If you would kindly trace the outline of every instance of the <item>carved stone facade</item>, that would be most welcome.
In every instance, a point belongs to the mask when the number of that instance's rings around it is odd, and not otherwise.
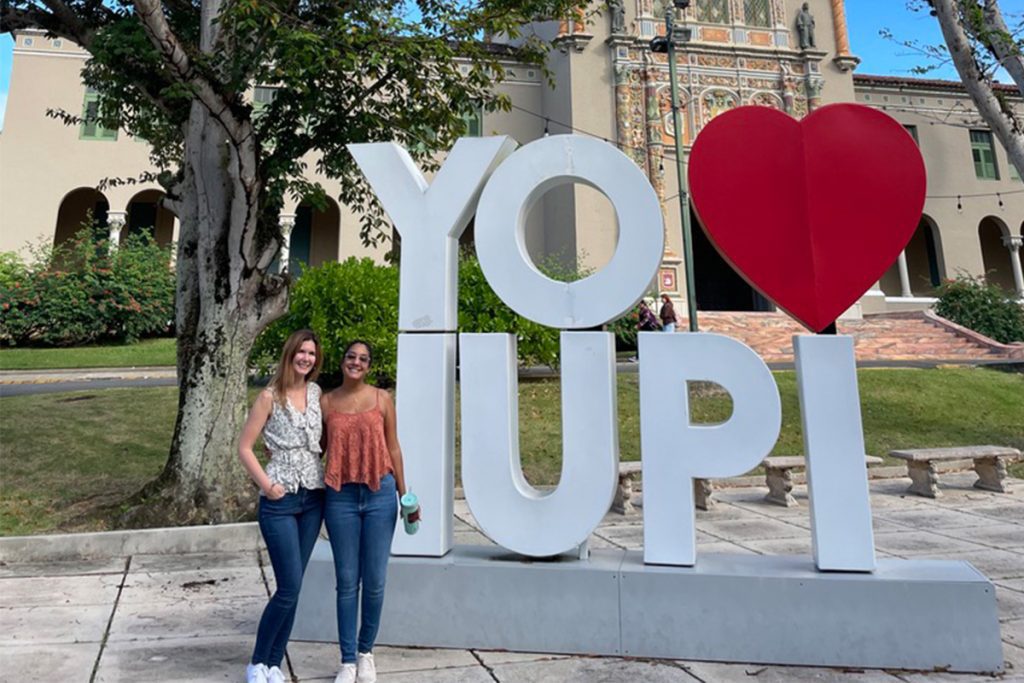
[[[823,51],[799,50],[793,43],[783,0],[770,0],[771,20],[759,33],[770,36],[767,42],[742,24],[747,4],[742,0],[730,0],[719,4],[715,19],[727,16],[733,20],[724,25],[703,25],[694,6],[677,14],[676,30],[682,25],[693,30],[691,43],[677,43],[676,49],[683,145],[687,149],[703,126],[720,113],[742,105],[768,106],[801,118],[821,104],[825,81],[822,72]],[[663,17],[667,0],[632,0],[632,22],[626,20],[624,33],[606,41],[615,76],[616,127],[620,145],[647,172],[660,197],[665,200],[664,165],[665,150],[675,145],[667,54],[650,52],[650,37],[665,34]]]

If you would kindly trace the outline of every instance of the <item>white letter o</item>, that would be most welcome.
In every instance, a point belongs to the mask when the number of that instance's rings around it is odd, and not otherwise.
[[[567,329],[591,328],[617,318],[632,308],[650,286],[662,258],[664,246],[663,219],[659,201],[645,174],[626,156],[606,142],[580,135],[555,135],[531,142],[510,155],[495,171],[480,196],[475,223],[475,245],[483,273],[498,296],[517,313],[546,326]],[[572,283],[554,281],[541,273],[529,259],[525,242],[525,220],[532,206],[550,189],[579,181],[603,193],[611,203],[618,219],[619,233],[616,249],[609,263],[593,275]]]

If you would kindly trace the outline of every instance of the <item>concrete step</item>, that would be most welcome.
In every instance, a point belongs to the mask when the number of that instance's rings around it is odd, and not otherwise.
[[[924,312],[839,321],[838,332],[854,337],[856,358],[861,361],[900,360],[940,361],[945,360],[994,360],[1007,356],[999,349],[959,335],[950,329],[940,326],[927,317]],[[721,333],[739,339],[750,346],[768,361],[791,361],[793,357],[792,336],[810,333],[798,323],[782,313],[701,311],[699,322],[701,331]],[[686,330],[686,325],[684,320],[679,329]]]

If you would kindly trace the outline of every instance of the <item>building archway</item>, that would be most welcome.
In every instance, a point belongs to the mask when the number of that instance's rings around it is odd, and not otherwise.
[[[1008,226],[1001,220],[994,216],[987,216],[979,223],[979,244],[981,251],[985,278],[989,283],[999,286],[1009,293],[1013,293],[1015,289],[1010,255],[1004,239],[1009,237],[1010,233]]]
[[[904,250],[906,256],[908,281],[911,297],[929,297],[934,295],[934,289],[940,285],[946,273],[942,254],[941,237],[934,220],[929,215],[922,215],[916,230]],[[881,289],[887,296],[894,297],[904,296],[899,270],[899,262],[898,258],[881,278]]]
[[[718,252],[702,228],[695,213],[691,210],[691,230],[693,241],[694,281],[696,291],[697,309],[707,311],[770,311],[775,309],[771,302],[750,286]]]
[[[337,260],[339,252],[340,232],[340,210],[336,202],[328,196],[325,207],[322,211],[308,201],[304,201],[296,208],[295,223],[291,233],[289,245],[289,272],[298,276],[304,266],[314,267],[328,261]]]
[[[121,233],[122,241],[129,235],[147,233],[152,236],[160,246],[167,246],[173,241],[174,215],[171,211],[162,206],[161,201],[164,195],[162,191],[154,189],[142,191],[133,196],[127,206],[127,222]]]
[[[60,204],[54,232],[54,247],[72,239],[83,227],[88,227],[87,222],[91,214],[91,224],[95,232],[95,238],[101,239],[106,237],[107,214],[109,210],[109,202],[103,194],[94,188],[83,187],[75,189],[65,195]]]

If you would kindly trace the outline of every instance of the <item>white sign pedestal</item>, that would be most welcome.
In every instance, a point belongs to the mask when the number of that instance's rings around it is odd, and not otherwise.
[[[523,558],[497,546],[457,546],[443,558],[393,557],[389,565],[388,584],[378,644],[683,659],[771,664],[991,672],[1000,670],[1003,664],[994,586],[966,561],[879,559],[874,573],[819,572],[811,556],[763,556],[700,554],[695,567],[644,566],[641,552],[595,549],[587,561],[564,555],[551,562]],[[336,642],[334,570],[328,543],[320,541],[307,570],[292,639]]]

